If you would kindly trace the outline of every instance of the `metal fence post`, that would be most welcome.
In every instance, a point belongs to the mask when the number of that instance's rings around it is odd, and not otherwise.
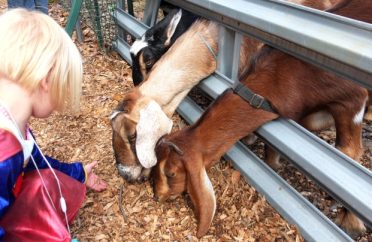
[[[154,25],[156,23],[158,11],[160,6],[161,0],[147,0],[145,5],[143,21],[142,22],[148,26],[150,27]]]
[[[75,27],[78,20],[79,16],[79,15],[82,5],[83,0],[73,0],[73,3],[72,3],[70,12],[66,25],[65,29],[69,36],[72,36],[72,31],[73,33],[74,25]]]
[[[235,81],[238,77],[239,63],[240,47],[242,36],[234,31],[225,27],[221,26],[220,28],[219,41],[219,49],[217,65],[218,72]]]
[[[117,8],[125,10],[126,6],[126,1],[124,0],[117,0]],[[118,37],[122,39],[125,39],[125,37],[127,34],[127,32],[121,28],[118,28]]]

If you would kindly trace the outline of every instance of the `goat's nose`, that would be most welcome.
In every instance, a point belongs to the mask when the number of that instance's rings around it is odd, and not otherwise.
[[[132,184],[137,180],[133,179],[131,175],[127,173],[123,173],[119,174],[129,183]]]
[[[130,181],[131,179],[131,177],[126,173],[122,173],[121,175],[123,176],[125,180]]]
[[[138,182],[142,183],[143,182],[147,181],[149,178],[147,176],[143,176],[141,175],[138,179],[137,177]]]

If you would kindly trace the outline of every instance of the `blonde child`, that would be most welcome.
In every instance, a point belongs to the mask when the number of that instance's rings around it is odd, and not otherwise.
[[[98,191],[105,190],[106,184],[92,170],[96,162],[91,163],[83,167],[82,163],[64,163],[52,158],[43,155],[34,140],[28,126],[29,117],[42,118],[47,118],[53,111],[74,110],[78,109],[81,90],[82,72],[82,61],[78,50],[64,30],[50,17],[39,12],[22,9],[14,9],[6,12],[0,16],[0,164],[0,241],[71,241],[68,224],[72,221],[84,199],[86,187]]]

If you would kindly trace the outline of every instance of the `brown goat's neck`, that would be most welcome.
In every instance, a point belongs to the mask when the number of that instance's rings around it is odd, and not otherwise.
[[[335,14],[354,19],[368,23],[372,23],[372,14],[371,16],[372,9],[372,5],[371,1],[361,0],[351,0],[350,3],[339,9],[333,12]]]
[[[265,123],[278,117],[277,114],[265,111],[261,109],[256,109],[252,107],[240,97],[229,90],[217,99],[213,105],[213,109],[208,109],[202,117],[193,125],[182,131],[185,134],[180,134],[180,137],[186,137],[187,146],[184,149],[192,153],[201,153],[205,167],[209,167],[219,160],[222,155],[235,143],[240,139],[252,132]]]

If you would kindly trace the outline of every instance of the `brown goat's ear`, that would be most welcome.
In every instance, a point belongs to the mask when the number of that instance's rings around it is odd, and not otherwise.
[[[169,26],[167,28],[167,38],[164,44],[165,46],[169,46],[171,42],[171,39],[179,23],[182,16],[182,9],[180,9],[173,17],[171,21],[170,22]]]
[[[161,144],[159,143],[163,143],[167,145],[175,151],[178,155],[182,156],[184,153],[175,143],[168,141],[163,137],[158,143]]]
[[[195,167],[195,163],[186,165],[187,175],[187,186],[188,192],[190,196],[194,206],[196,217],[198,221],[197,237],[200,238],[206,234],[212,222],[215,213],[216,207],[216,200],[215,195],[212,184],[206,172],[204,165],[201,163],[196,165],[201,167]]]

